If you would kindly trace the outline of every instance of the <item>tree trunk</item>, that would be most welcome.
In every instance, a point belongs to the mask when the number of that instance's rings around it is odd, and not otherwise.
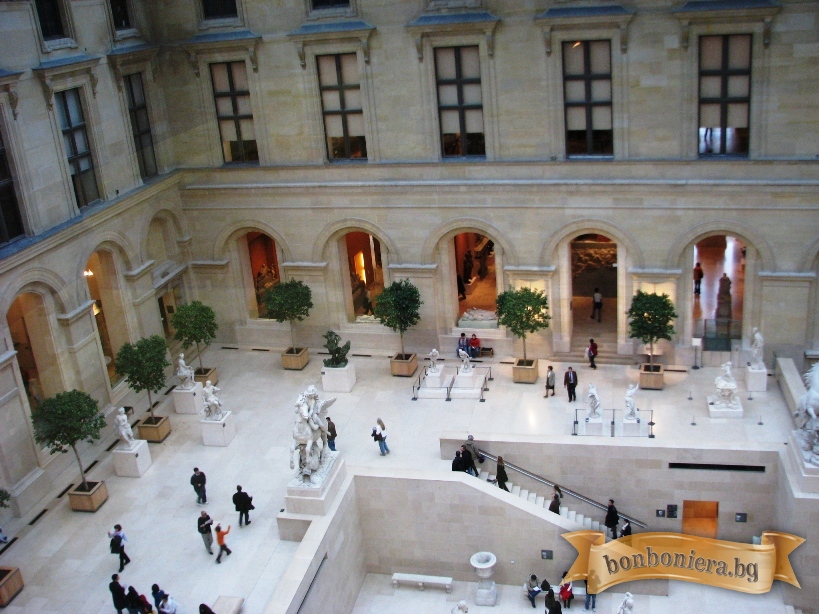
[[[294,350],[296,349],[294,337],[294,327],[292,319],[290,322],[291,336],[291,346]]]
[[[650,351],[649,360],[650,368],[650,372],[653,372],[653,338],[650,342]]]
[[[152,390],[148,389],[149,405],[149,412],[152,418],[154,418],[152,398],[151,391]]]
[[[199,364],[200,366],[200,372],[204,372],[203,366],[202,364],[201,353],[199,345],[199,343],[197,340],[196,345],[197,351]]]
[[[76,457],[81,473],[81,478],[83,487],[87,493],[89,489],[84,473],[84,471],[81,459],[75,445],[72,444],[72,448]]]
[[[398,333],[400,334],[401,348],[401,355],[403,359],[405,353],[404,350],[404,344],[403,333]]]
[[[527,360],[526,349],[526,337],[524,334],[522,338],[523,344],[523,357],[524,361]]]

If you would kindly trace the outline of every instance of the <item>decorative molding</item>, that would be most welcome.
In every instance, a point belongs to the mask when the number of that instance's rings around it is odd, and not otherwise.
[[[68,326],[91,310],[95,304],[95,301],[89,299],[81,304],[70,312],[56,315],[56,318],[59,323],[65,326]]]
[[[135,280],[139,278],[150,271],[157,261],[153,260],[149,260],[144,263],[136,268],[129,271],[124,272],[123,275],[126,279]]]
[[[299,29],[287,34],[288,38],[294,41],[301,68],[306,70],[306,47],[311,44],[332,43],[342,44],[351,42],[356,43],[361,50],[365,63],[370,64],[370,39],[376,28],[365,21],[353,21],[318,23],[304,23]]]
[[[248,30],[240,30],[228,32],[200,34],[179,44],[180,49],[185,53],[197,79],[201,76],[200,63],[201,58],[221,53],[226,54],[239,51],[246,54],[254,72],[258,72],[258,46],[262,37]]]
[[[0,93],[5,93],[8,97],[15,121],[17,120],[19,113],[18,109],[19,97],[16,87],[19,77],[23,74],[22,71],[11,71],[0,69]]]
[[[147,71],[149,76],[152,76],[152,72],[156,69],[156,62],[159,51],[159,47],[153,45],[141,44],[112,50],[107,56],[108,62],[115,75],[117,88],[121,91],[123,86],[123,79],[126,74],[130,74],[130,70],[138,71],[143,68],[145,64],[151,63],[151,71]]]
[[[86,75],[90,82],[93,96],[96,97],[98,79],[93,70],[100,61],[99,57],[84,55],[80,55],[52,61],[44,62],[32,69],[34,74],[39,78],[45,99],[49,110],[53,109],[53,98],[55,91],[55,81],[68,79],[80,75]]]
[[[726,23],[731,24],[761,23],[763,30],[763,44],[766,48],[770,45],[772,24],[773,17],[781,10],[781,5],[773,0],[721,0],[717,2],[710,0],[690,0],[681,7],[671,11],[672,15],[678,19],[681,27],[680,38],[680,45],[685,51],[690,47],[691,25]]]
[[[413,21],[405,26],[413,38],[419,62],[423,61],[424,38],[433,35],[454,35],[474,33],[483,34],[487,47],[487,53],[490,58],[494,55],[495,32],[501,20],[488,11],[479,11],[456,13],[424,13]]]
[[[617,4],[608,6],[587,6],[551,8],[534,18],[535,22],[541,25],[543,29],[544,44],[547,56],[553,52],[552,37],[553,31],[557,29],[566,30],[612,28],[617,28],[620,33],[620,49],[623,54],[627,53],[628,45],[628,27],[635,14],[635,10],[627,9]]]
[[[190,262],[190,267],[195,270],[198,271],[214,273],[223,273],[227,272],[230,261],[228,258],[223,260],[198,260]]]

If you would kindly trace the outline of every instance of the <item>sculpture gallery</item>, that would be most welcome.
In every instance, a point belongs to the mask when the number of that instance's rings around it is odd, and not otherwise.
[[[222,403],[215,393],[221,390],[221,389],[213,385],[211,381],[207,380],[203,390],[205,408],[206,420],[218,421],[222,419],[224,415],[224,411],[222,409]]]
[[[301,477],[304,482],[313,483],[312,477],[327,458],[327,429],[326,412],[336,399],[320,401],[317,389],[311,385],[306,391],[300,394],[295,405],[296,420],[293,430],[293,441],[290,448],[290,469],[297,469],[297,476]]]
[[[120,447],[130,449],[135,445],[135,440],[132,429],[129,423],[124,407],[120,407],[114,419],[115,425],[119,433],[121,441]]]
[[[634,396],[639,387],[638,385],[630,384],[625,395],[625,403],[626,413],[624,418],[627,420],[636,420],[636,412]]]
[[[732,364],[730,361],[722,364],[723,374],[715,377],[715,385],[717,389],[717,395],[713,404],[716,409],[740,409],[740,404],[737,395],[737,384],[732,372]]]
[[[600,418],[602,415],[599,410],[600,406],[600,401],[598,392],[596,387],[594,384],[590,383],[588,387],[588,391],[589,413],[588,418]]]

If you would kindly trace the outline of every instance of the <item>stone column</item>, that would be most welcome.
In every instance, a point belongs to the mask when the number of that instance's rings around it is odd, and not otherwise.
[[[94,398],[103,406],[109,403],[109,383],[102,349],[96,327],[96,323],[93,312],[94,300],[87,300],[72,311],[57,315],[57,320],[61,325],[65,338],[65,357],[71,367],[64,371],[70,379],[67,389],[75,388],[86,392]]]
[[[138,324],[140,337],[146,337],[156,334],[164,337],[162,325],[159,315],[151,272],[157,262],[150,260],[135,268],[122,274],[131,291],[131,299]]]

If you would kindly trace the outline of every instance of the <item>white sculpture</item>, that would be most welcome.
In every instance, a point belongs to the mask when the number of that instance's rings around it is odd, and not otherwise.
[[[639,387],[638,385],[630,384],[625,395],[625,407],[626,409],[625,420],[636,420],[636,412],[634,396]]]
[[[808,388],[807,392],[799,399],[795,415],[797,422],[801,419],[802,423],[797,433],[797,438],[803,451],[811,454],[805,454],[806,461],[814,465],[819,466],[819,413],[819,363],[815,363],[804,376],[805,383]]]
[[[193,388],[195,384],[194,377],[194,368],[186,364],[184,358],[184,354],[180,354],[178,360],[178,368],[176,374],[182,381],[180,385],[180,389],[188,390]]]
[[[203,388],[203,395],[205,407],[206,420],[218,421],[222,419],[224,415],[224,411],[222,409],[222,404],[215,393],[221,390],[221,389],[213,385],[211,381],[207,379],[206,384]]]
[[[766,369],[764,361],[764,340],[763,336],[757,327],[753,327],[753,334],[751,346],[752,352],[752,358],[751,367],[754,369]]]
[[[617,611],[617,614],[633,614],[634,610],[633,611],[634,605],[633,596],[630,592],[626,592],[624,600]]]
[[[462,362],[461,373],[470,373],[472,370],[472,366],[470,361],[470,357],[469,353],[461,349],[458,349],[458,355]]]
[[[451,614],[467,614],[469,610],[467,604],[465,600],[460,600],[451,610]]]
[[[320,453],[320,463],[324,462],[326,454],[330,449],[327,442],[328,438],[327,410],[335,402],[336,398],[320,401],[318,391],[315,386],[311,385],[306,390],[304,394],[310,409],[311,420],[318,426],[322,442]]]
[[[291,457],[290,462],[290,469],[298,469],[298,474],[306,482],[312,482],[312,475],[318,470],[321,463],[326,457],[325,451],[327,434],[326,411],[335,399],[319,401],[317,388],[310,386],[305,392],[300,394],[295,405],[296,411],[296,419],[293,431],[293,441],[290,448]]]
[[[603,415],[599,412],[600,405],[600,401],[598,393],[595,385],[591,383],[588,386],[588,400],[590,408],[588,418],[598,418]]]
[[[715,378],[715,385],[717,389],[717,395],[714,402],[715,409],[740,409],[740,404],[737,395],[737,384],[735,379],[732,374],[732,364],[730,361],[722,364],[723,374]]]
[[[495,312],[476,308],[471,308],[466,310],[461,317],[461,321],[491,321],[497,319],[497,315]]]
[[[437,361],[440,355],[437,349],[433,348],[431,352],[428,355],[429,360],[430,358],[431,366],[429,372],[432,373],[438,373],[440,369],[437,364]]]
[[[120,407],[117,411],[114,421],[119,433],[121,441],[121,447],[131,449],[135,444],[135,439],[125,411],[124,407]]]

